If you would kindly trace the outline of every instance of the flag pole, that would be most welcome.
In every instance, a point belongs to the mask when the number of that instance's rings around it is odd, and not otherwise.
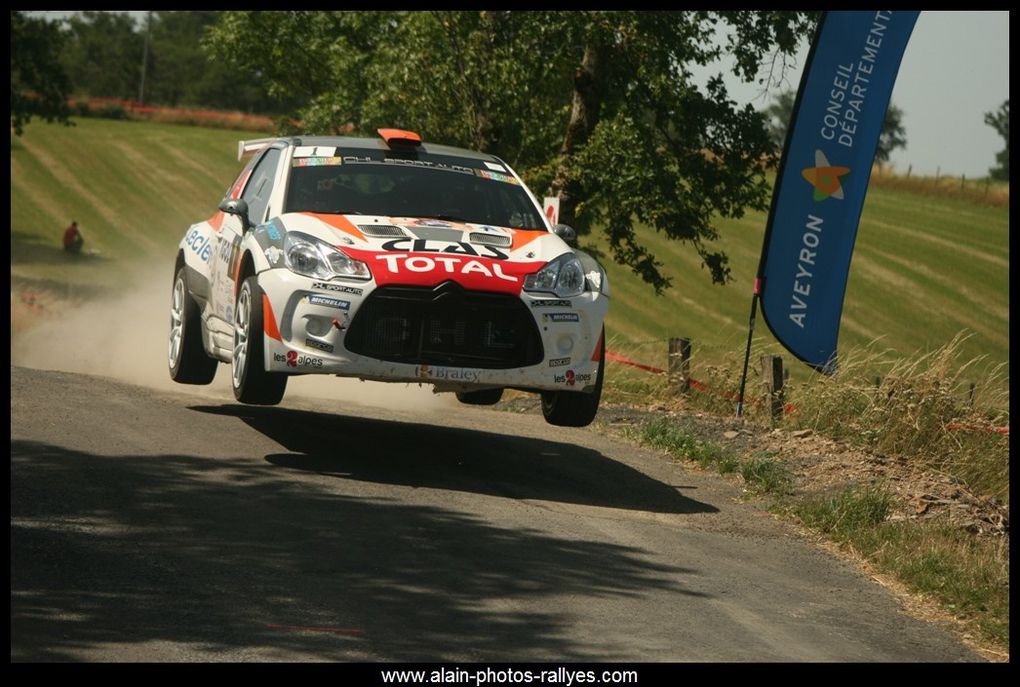
[[[755,328],[757,304],[759,296],[761,283],[760,278],[756,278],[753,292],[749,322],[749,329],[746,344],[736,410],[736,417],[741,418],[743,414],[746,380],[753,334]]]

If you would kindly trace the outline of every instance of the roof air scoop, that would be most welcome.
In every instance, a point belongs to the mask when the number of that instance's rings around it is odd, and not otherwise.
[[[395,147],[410,148],[416,148],[420,146],[422,142],[420,135],[414,132],[396,129],[381,128],[377,130],[379,134],[391,148]]]

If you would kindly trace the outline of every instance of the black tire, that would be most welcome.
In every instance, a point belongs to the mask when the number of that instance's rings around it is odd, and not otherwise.
[[[589,425],[594,419],[597,413],[600,401],[604,375],[605,358],[604,327],[600,339],[600,357],[594,391],[590,393],[559,391],[545,391],[541,392],[543,416],[548,423],[556,426],[583,427]]]
[[[283,399],[288,377],[284,374],[267,372],[264,367],[264,336],[262,299],[263,293],[255,276],[249,276],[239,290],[234,310],[234,343],[232,357],[232,385],[235,398],[242,403],[260,405],[276,405]]]
[[[199,308],[190,295],[187,287],[185,266],[182,266],[175,275],[171,303],[168,362],[170,376],[175,382],[183,384],[206,385],[213,381],[219,362],[206,354],[201,337],[201,325]]]
[[[504,391],[503,387],[502,388],[486,389],[477,391],[461,392],[456,392],[457,399],[462,403],[469,405],[477,405],[484,406],[495,405],[500,401]]]

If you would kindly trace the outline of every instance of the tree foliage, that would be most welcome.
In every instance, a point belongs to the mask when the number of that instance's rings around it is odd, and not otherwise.
[[[1009,99],[1002,103],[997,111],[986,113],[984,119],[985,123],[992,127],[1003,139],[1005,145],[1003,150],[996,154],[996,161],[997,165],[989,170],[990,175],[994,180],[1009,181]]]
[[[888,163],[892,151],[898,148],[905,148],[907,142],[905,128],[902,122],[903,116],[903,111],[891,102],[885,113],[876,151],[875,159],[881,164]]]
[[[63,44],[63,37],[57,24],[41,19],[28,17],[22,12],[12,11],[10,40],[11,58],[11,84],[10,89],[11,125],[16,135],[21,136],[24,127],[33,117],[69,124],[68,117],[70,112],[66,102],[70,87],[70,82],[60,63],[59,57]]]
[[[606,234],[614,259],[629,266],[659,291],[669,286],[657,260],[640,241],[638,224],[693,245],[716,283],[729,280],[727,256],[710,245],[717,237],[715,217],[739,217],[748,208],[765,210],[768,198],[761,161],[775,151],[760,114],[731,100],[719,75],[700,88],[692,78],[692,65],[709,65],[726,53],[734,59],[737,76],[752,80],[771,56],[794,53],[801,38],[810,35],[816,16],[792,12],[451,11],[445,12],[226,12],[204,42],[209,53],[240,71],[261,74],[272,93],[302,100],[299,115],[306,133],[360,132],[371,136],[380,125],[418,130],[426,139],[495,153],[520,171],[535,191],[559,193],[561,216],[583,235],[597,228]],[[729,43],[714,41],[716,28],[729,33]]]
[[[137,97],[141,75],[141,67],[144,44],[144,35],[136,31],[134,20],[125,12],[85,11],[67,19],[67,48],[62,54],[62,61],[77,94],[133,100]]]
[[[893,151],[899,148],[905,148],[907,142],[902,109],[891,103],[886,111],[876,151],[875,159],[881,164],[887,163]],[[792,115],[796,97],[796,90],[786,90],[776,95],[773,101],[764,111],[768,126],[770,137],[780,151],[785,144],[788,125]]]

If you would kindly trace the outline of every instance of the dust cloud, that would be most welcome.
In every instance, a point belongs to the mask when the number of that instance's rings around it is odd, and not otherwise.
[[[11,328],[16,332],[12,341],[12,365],[33,368],[98,375],[161,391],[191,393],[218,399],[224,403],[235,403],[231,388],[229,364],[220,364],[213,383],[207,386],[179,385],[170,379],[167,367],[170,298],[172,281],[171,267],[162,266],[129,279],[130,286],[119,296],[86,302],[58,302],[32,315],[33,323]],[[401,410],[434,412],[459,406],[453,394],[434,394],[429,385],[390,384],[322,375],[292,376],[281,406],[286,406],[288,399],[320,399],[337,402],[337,411],[346,403]],[[329,412],[330,406],[323,406],[323,412]]]

